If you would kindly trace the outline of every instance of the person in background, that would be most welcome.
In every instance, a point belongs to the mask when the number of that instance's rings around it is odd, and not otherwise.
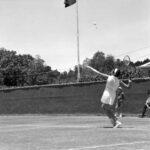
[[[141,117],[143,118],[145,115],[147,109],[150,109],[150,89],[148,90],[147,91],[147,98],[145,102],[145,105],[144,105]]]
[[[116,103],[115,107],[116,111],[115,116],[118,117],[122,117],[122,112],[125,98],[125,95],[121,86],[119,86],[117,90],[117,92],[116,96],[117,94],[116,99]]]

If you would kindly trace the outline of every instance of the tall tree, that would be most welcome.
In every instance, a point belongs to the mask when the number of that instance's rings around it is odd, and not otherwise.
[[[102,52],[98,52],[100,51],[96,52],[91,60],[91,66],[96,69],[102,72],[104,72],[104,66],[103,68],[105,61],[105,54]]]

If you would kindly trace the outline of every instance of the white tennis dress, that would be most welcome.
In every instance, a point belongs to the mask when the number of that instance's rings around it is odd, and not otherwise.
[[[108,77],[105,89],[102,96],[101,101],[102,103],[106,104],[113,105],[115,100],[116,95],[116,91],[119,86],[119,79],[112,75]]]

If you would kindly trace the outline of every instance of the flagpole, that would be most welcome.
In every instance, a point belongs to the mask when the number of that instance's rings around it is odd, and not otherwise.
[[[77,21],[77,60],[78,64],[77,69],[77,82],[81,81],[80,80],[80,56],[79,43],[79,18],[78,5],[78,0],[76,0],[76,15],[77,19],[76,17]]]

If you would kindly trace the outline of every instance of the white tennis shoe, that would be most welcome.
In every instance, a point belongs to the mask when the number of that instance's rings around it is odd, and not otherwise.
[[[116,125],[112,128],[119,128],[120,127],[122,123],[118,121],[116,121]]]

